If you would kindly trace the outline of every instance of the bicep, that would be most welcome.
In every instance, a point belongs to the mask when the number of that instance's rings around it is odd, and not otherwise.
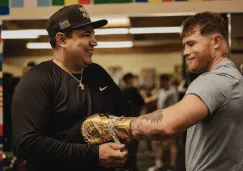
[[[168,127],[169,127],[177,133],[185,131],[188,128],[196,124],[205,118],[206,118],[209,112],[207,107],[203,101],[201,100],[199,96],[192,94],[190,94],[185,96],[182,100],[174,105],[163,110],[163,114],[164,120]]]
[[[14,129],[16,125],[16,130],[25,129],[39,131],[44,128],[43,126],[47,124],[48,116],[48,112],[49,114],[51,110],[50,107],[50,102],[46,95],[44,93],[40,94],[37,92],[28,92],[23,89],[21,89],[17,92],[16,92],[13,98],[12,109],[12,118]]]
[[[40,82],[32,81],[33,77],[26,79],[20,83],[14,94],[12,105],[12,110],[11,115],[12,119],[13,131],[17,147],[20,147],[22,142],[24,142],[29,139],[33,136],[46,134],[47,130],[47,125],[49,121],[49,114],[51,110],[50,106],[51,104],[49,97],[47,92]]]

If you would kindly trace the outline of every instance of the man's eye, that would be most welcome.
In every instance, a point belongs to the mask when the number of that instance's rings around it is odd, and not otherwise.
[[[190,48],[191,47],[196,43],[191,42],[187,44]]]

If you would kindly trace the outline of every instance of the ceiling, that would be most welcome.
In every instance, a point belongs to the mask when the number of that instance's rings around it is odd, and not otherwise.
[[[158,34],[138,34],[134,35],[130,34],[112,35],[97,35],[96,38],[99,41],[134,41],[134,47],[130,48],[121,48],[117,49],[113,48],[103,49],[96,49],[94,53],[150,53],[167,52],[178,51],[182,50],[182,47],[179,35],[178,33],[162,33]],[[52,50],[48,49],[41,49],[35,50],[26,48],[26,43],[31,42],[48,42],[49,40],[48,36],[41,36],[36,39],[8,39],[4,40],[4,48],[3,52],[5,57],[24,56],[47,56],[52,54]],[[161,27],[180,26],[181,24],[188,16],[177,16],[155,17],[129,17],[130,21],[130,27]],[[242,22],[243,18],[243,14],[232,14],[232,48],[233,52],[243,53],[243,26]],[[45,29],[45,27],[47,20],[7,20],[3,22],[3,29],[6,30],[33,29]]]

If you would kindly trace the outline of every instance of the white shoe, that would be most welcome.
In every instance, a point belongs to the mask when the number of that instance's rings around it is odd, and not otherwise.
[[[161,168],[157,166],[153,166],[147,169],[149,170],[146,171],[154,171],[159,168]]]

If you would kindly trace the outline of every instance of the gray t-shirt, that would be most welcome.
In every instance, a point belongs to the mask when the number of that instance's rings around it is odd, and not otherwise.
[[[242,162],[243,154],[243,81],[243,77],[234,64],[230,61],[225,61],[217,64],[210,73],[208,72],[201,75],[191,83],[185,95],[192,94],[199,96],[209,109],[209,114],[206,119],[191,127],[187,131],[186,154],[186,171],[240,171],[240,163]]]

